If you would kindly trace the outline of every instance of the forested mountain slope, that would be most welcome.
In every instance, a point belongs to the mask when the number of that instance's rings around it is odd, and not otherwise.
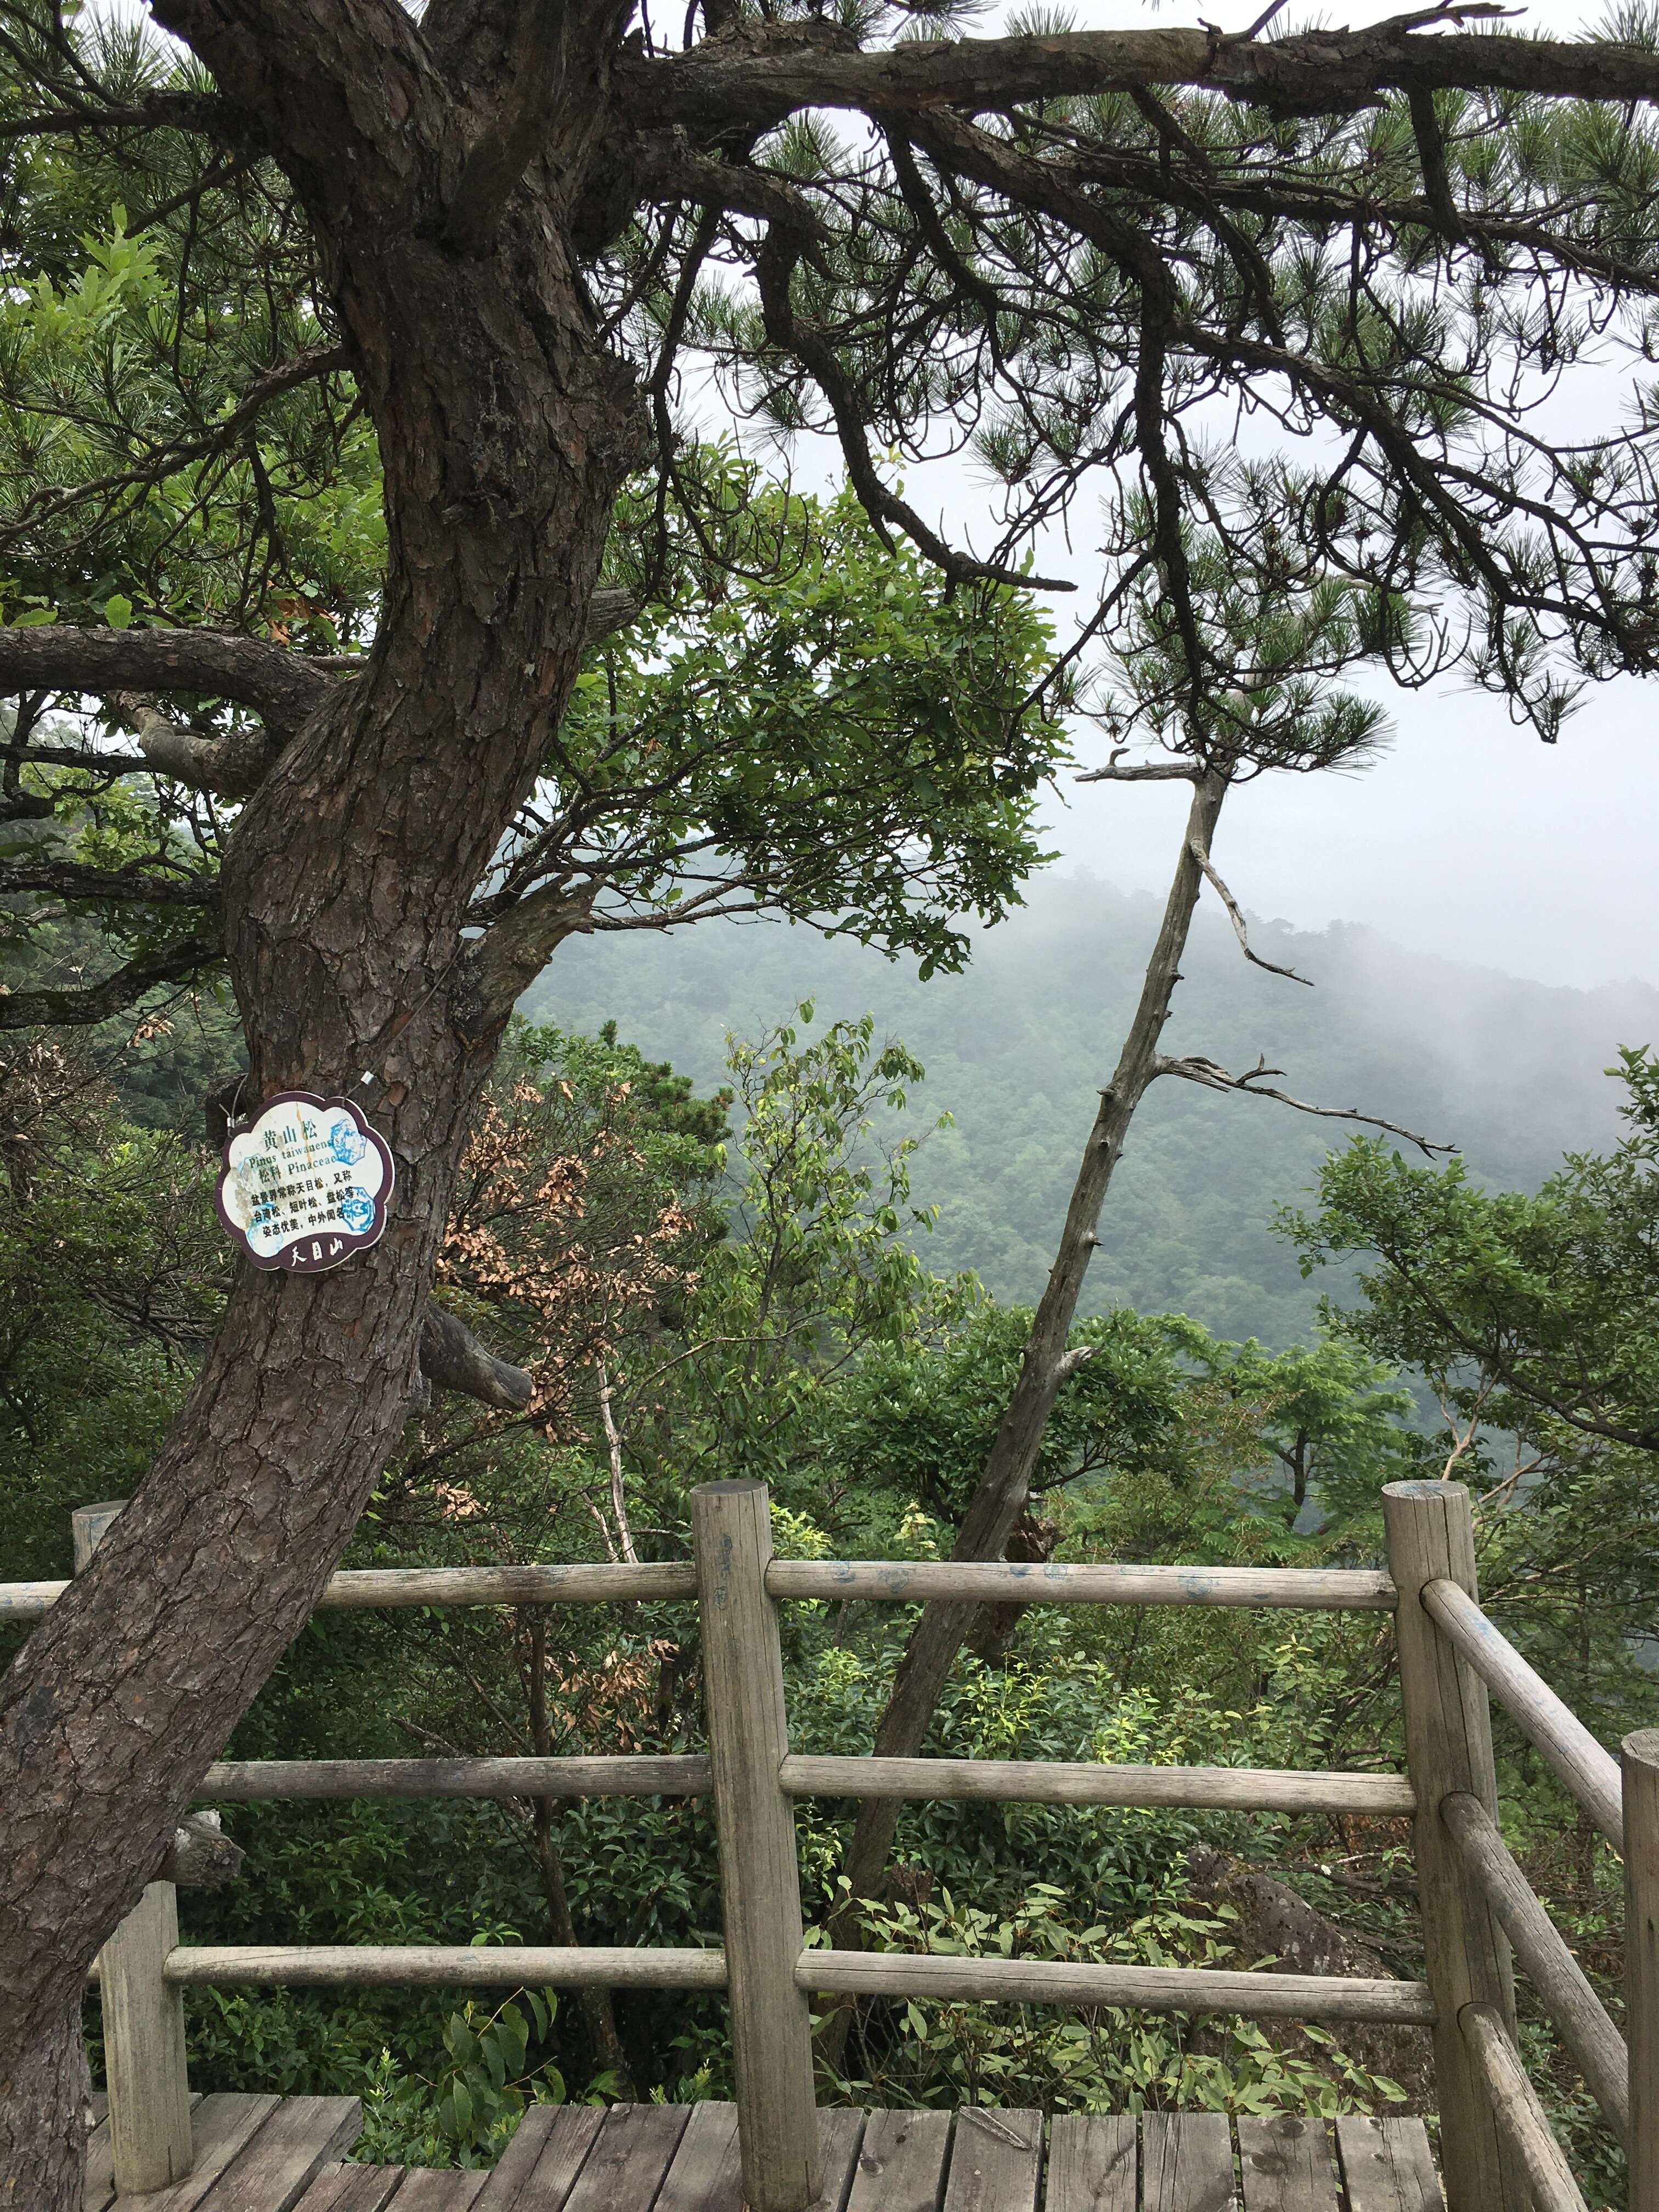
[[[1109,1077],[1158,919],[1158,902],[1082,876],[1051,874],[1033,884],[1026,909],[981,939],[967,973],[928,980],[853,943],[777,925],[705,924],[665,939],[643,933],[567,942],[522,1004],[533,1018],[586,1031],[613,1018],[623,1036],[709,1085],[720,1079],[726,1032],[753,1035],[811,996],[821,1019],[873,1010],[879,1028],[906,1041],[928,1068],[916,1111],[956,1117],[917,1158],[915,1192],[940,1210],[927,1256],[939,1270],[973,1267],[999,1296],[1032,1300],[1040,1290],[1097,1088]],[[1245,965],[1223,916],[1201,913],[1165,1045],[1243,1068],[1264,1054],[1294,1095],[1326,1105],[1364,1107],[1462,1146],[1474,1174],[1511,1188],[1532,1188],[1568,1150],[1610,1140],[1619,1088],[1602,1073],[1619,1043],[1645,1044],[1659,1035],[1659,991],[1634,981],[1585,991],[1547,986],[1400,948],[1369,929],[1340,924],[1318,933],[1257,923],[1253,939],[1263,956],[1310,977],[1312,990]],[[1274,1206],[1301,1194],[1328,1145],[1346,1141],[1345,1126],[1164,1080],[1144,1107],[1107,1208],[1087,1303],[1183,1310],[1222,1334],[1285,1343],[1306,1333],[1318,1287],[1300,1282],[1292,1254],[1270,1231]]]

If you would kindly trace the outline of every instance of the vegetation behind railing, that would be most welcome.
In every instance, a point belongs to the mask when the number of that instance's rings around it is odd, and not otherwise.
[[[124,2190],[154,2188],[188,2169],[191,2145],[181,1991],[186,1987],[562,1985],[727,1990],[747,2199],[756,2212],[799,2212],[815,2196],[817,2140],[809,1996],[857,1995],[1431,2026],[1450,2212],[1583,2212],[1583,2197],[1518,2057],[1510,1961],[1517,1958],[1632,2160],[1632,2212],[1659,2212],[1659,1731],[1628,1738],[1620,1770],[1479,1609],[1468,1493],[1443,1481],[1394,1485],[1383,1492],[1390,1571],[776,1560],[765,1486],[728,1481],[693,1492],[694,1565],[383,1570],[336,1575],[323,1606],[542,1605],[696,1597],[701,1604],[709,1747],[707,1756],[238,1761],[209,1769],[203,1799],[713,1795],[724,1894],[726,1948],[179,1945],[173,1885],[158,1881],[100,1955],[116,2174]],[[1395,1611],[1408,1775],[1048,1762],[799,1757],[789,1751],[778,1606],[788,1599],[910,1601],[945,1594],[992,1602],[1236,1606]],[[1414,1815],[1426,1982],[827,1949],[805,1942],[793,1802],[816,1795]],[[1486,1690],[1492,1689],[1626,1863],[1628,2048],[1505,1848],[1499,1831]],[[64,1585],[0,1586],[0,1607],[43,1612]],[[112,1508],[76,1515],[76,1569],[85,1565]]]

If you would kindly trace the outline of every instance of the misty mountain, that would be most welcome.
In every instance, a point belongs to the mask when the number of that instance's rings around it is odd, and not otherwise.
[[[664,938],[641,933],[568,940],[521,1005],[532,1018],[589,1032],[614,1018],[623,1036],[712,1086],[720,1079],[726,1032],[754,1036],[811,997],[820,1021],[873,1012],[879,1033],[902,1039],[928,1069],[911,1103],[917,1122],[949,1110],[956,1126],[929,1139],[915,1163],[915,1197],[940,1209],[925,1256],[940,1272],[972,1267],[1000,1297],[1030,1301],[1040,1292],[1097,1091],[1110,1075],[1162,904],[1081,874],[1037,878],[1024,910],[978,938],[966,972],[928,980],[854,943],[778,923],[708,922]],[[1604,1147],[1617,1134],[1620,1086],[1604,1074],[1619,1044],[1645,1044],[1659,1035],[1659,991],[1635,981],[1586,990],[1553,987],[1402,948],[1360,926],[1300,933],[1284,922],[1252,922],[1252,941],[1263,957],[1310,978],[1311,989],[1245,964],[1228,925],[1206,894],[1164,1042],[1170,1052],[1204,1054],[1237,1073],[1265,1056],[1292,1095],[1325,1106],[1364,1108],[1462,1149],[1474,1174],[1496,1185],[1534,1188],[1568,1150]],[[1085,1304],[1184,1310],[1223,1334],[1285,1344],[1307,1334],[1322,1282],[1302,1283],[1291,1250],[1271,1229],[1275,1207],[1304,1196],[1328,1147],[1347,1141],[1350,1127],[1164,1079],[1141,1108],[1105,1212]]]

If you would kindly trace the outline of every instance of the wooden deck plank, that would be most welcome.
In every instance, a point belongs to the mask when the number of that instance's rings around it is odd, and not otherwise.
[[[1133,2115],[1062,2115],[1055,2118],[1051,2125],[1044,2203],[1045,2212],[1138,2212],[1138,2130]]]
[[[116,2203],[142,2207],[142,2212],[196,2212],[210,2190],[258,2134],[283,2101],[274,2095],[222,2093],[205,2097],[192,2115],[194,2163],[190,2175],[162,2190],[134,2199],[118,2198]]]
[[[690,2108],[650,2105],[617,2105],[605,2113],[602,2128],[566,2201],[566,2212],[651,2212],[690,2118]]]
[[[326,2166],[306,2191],[295,2212],[383,2212],[404,2178],[404,2167],[384,2168],[341,2163]]]
[[[1036,2212],[1043,2144],[1043,2120],[1041,2112],[1018,2108],[965,2108],[958,2114],[951,2143],[943,2212]]]
[[[406,2173],[390,2212],[467,2212],[473,2207],[489,2178],[489,2171],[447,2171],[410,2169]]]
[[[106,2118],[100,2115],[88,2137],[85,2177],[84,2212],[108,2212],[115,2196],[112,2170],[112,2147]]]
[[[847,2212],[939,2212],[953,2116],[945,2111],[877,2111],[866,2118]]]
[[[477,2201],[477,2212],[561,2212],[603,2126],[605,2115],[602,2107],[538,2106],[527,2112]]]
[[[1420,2118],[1342,2116],[1334,2124],[1349,2212],[1443,2212],[1443,2197],[1424,2122]]]
[[[1294,2115],[1244,2116],[1237,2123],[1243,2201],[1237,2201],[1231,2126],[1223,2115],[1064,2116],[1053,2121],[1044,2179],[1042,2115],[1027,2111],[878,2112],[827,2107],[820,2112],[823,2190],[816,2212],[1444,2212],[1442,2191],[1422,2119],[1346,2117],[1329,2124]],[[220,2094],[196,2101],[196,2166],[185,2179],[143,2199],[114,2198],[107,2120],[100,2104],[88,2136],[87,2212],[743,2212],[740,2158],[733,2106],[532,2107],[494,2172],[429,2172],[340,2164],[362,2125],[357,2100]]]
[[[863,2111],[849,2108],[821,2108],[819,2114],[820,2165],[820,2193],[812,2212],[846,2212],[857,2171],[858,2158],[866,2118]]]
[[[710,2100],[694,2105],[684,2132],[669,2166],[656,2202],[655,2212],[744,2212],[736,2105]]]
[[[1237,2122],[1245,2212],[1340,2212],[1338,2172],[1324,2120],[1282,2113],[1269,2116],[1240,2115]]]
[[[198,2212],[290,2212],[319,2172],[354,2145],[362,2128],[362,2105],[357,2097],[296,2096],[284,2099],[242,2150],[197,2202]]]
[[[658,2197],[653,2212],[744,2212],[735,2106],[711,2101],[691,2107],[691,2117]],[[820,2191],[813,2212],[844,2212],[854,2175],[865,2114],[849,2108],[823,2108],[819,2112]]]
[[[1146,2113],[1142,2119],[1141,2198],[1143,2212],[1231,2212],[1235,2199],[1231,2129],[1226,2115],[1205,2112]]]

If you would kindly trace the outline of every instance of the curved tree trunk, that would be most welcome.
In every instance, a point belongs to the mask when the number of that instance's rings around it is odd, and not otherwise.
[[[432,236],[452,110],[417,82],[422,50],[399,38],[398,10],[173,3],[155,11],[197,50],[257,137],[294,177],[325,247],[356,376],[380,434],[391,544],[383,621],[366,672],[309,721],[248,805],[232,840],[223,881],[227,942],[257,1097],[289,1086],[337,1093],[374,1071],[365,1103],[396,1157],[397,1196],[384,1241],[335,1272],[311,1277],[240,1269],[220,1335],[157,1460],[94,1559],[18,1656],[0,1694],[0,2202],[44,2212],[79,2212],[82,2146],[78,2010],[87,1966],[153,1870],[197,1784],[316,1601],[398,1437],[416,1388],[420,1323],[467,1124],[520,978],[476,959],[459,936],[466,902],[535,775],[573,682],[612,501],[636,434],[631,386],[599,345],[564,248],[557,153],[538,164],[483,257],[445,252]],[[577,100],[584,131],[604,103]]]

